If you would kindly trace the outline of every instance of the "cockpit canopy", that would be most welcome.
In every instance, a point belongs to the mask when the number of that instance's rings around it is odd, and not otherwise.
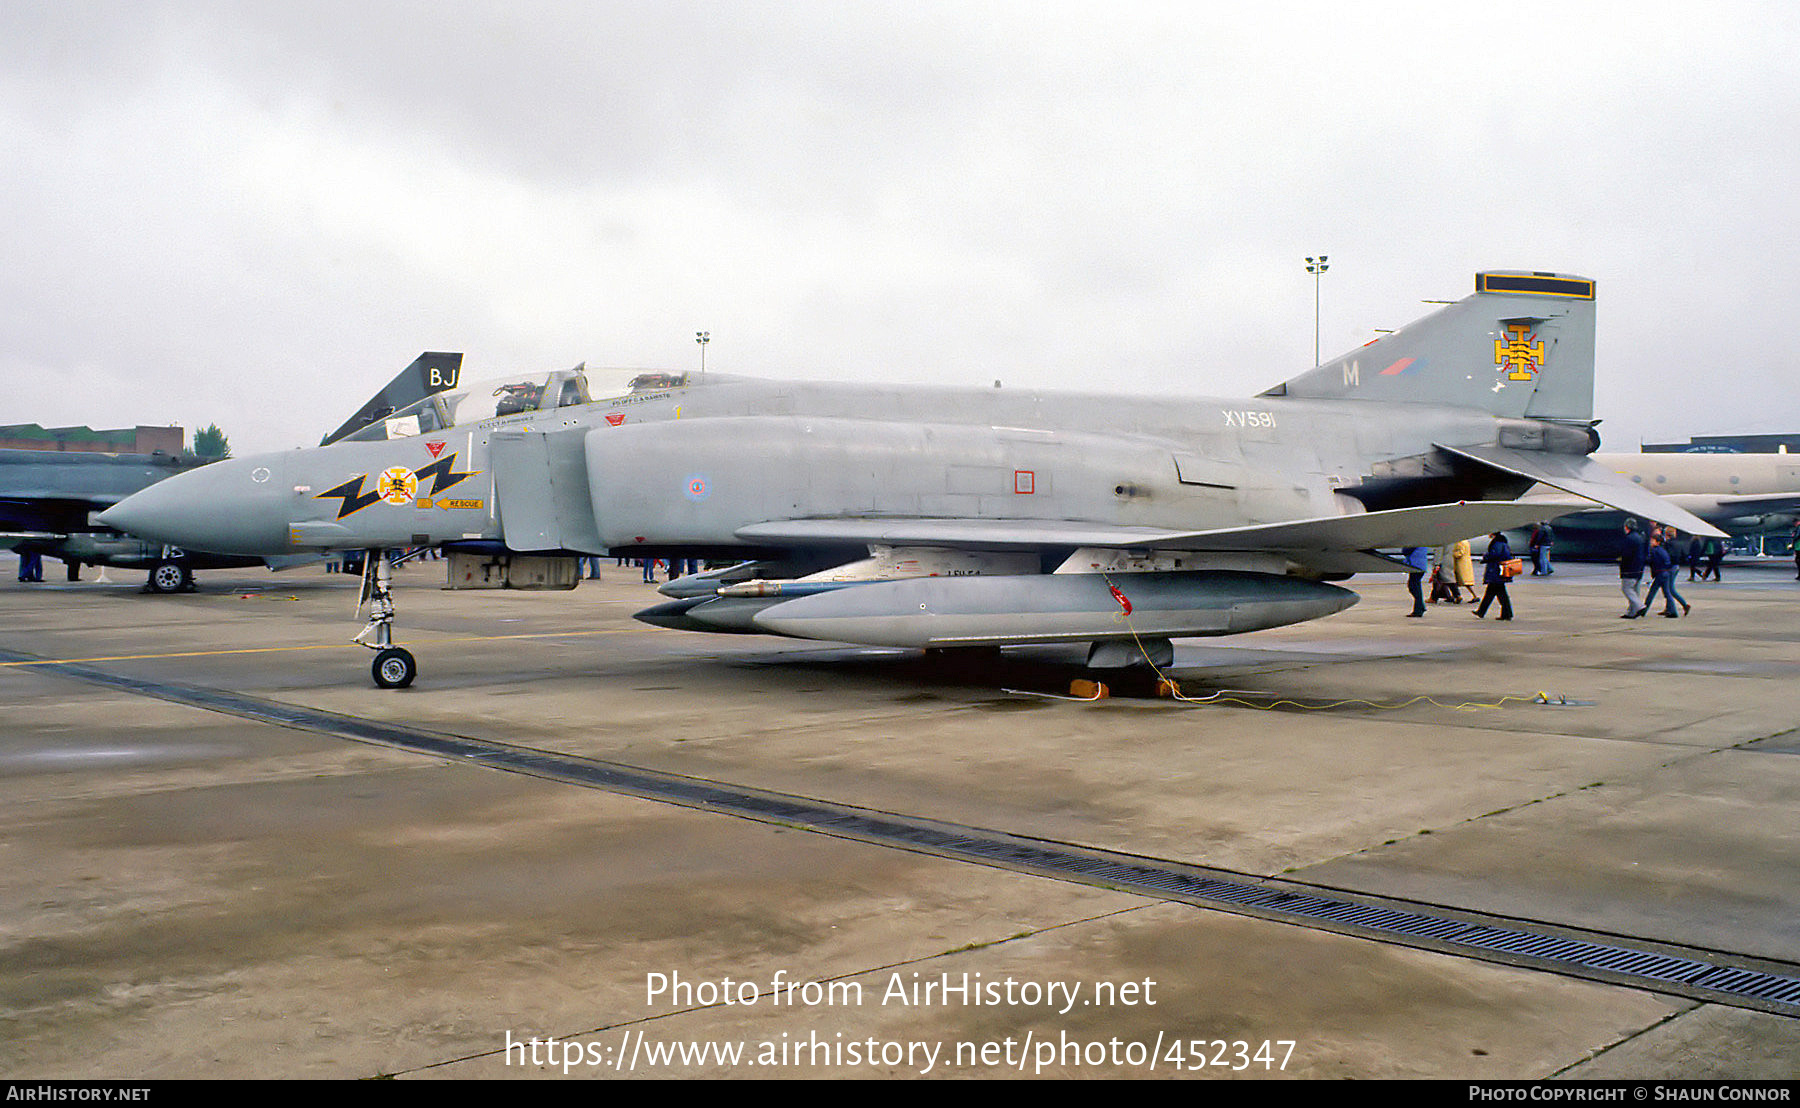
[[[686,386],[687,375],[628,369],[601,369],[589,372],[584,363],[569,370],[495,378],[425,398],[346,437],[350,441],[379,441],[442,433],[453,428],[492,419],[603,401],[632,395]]]

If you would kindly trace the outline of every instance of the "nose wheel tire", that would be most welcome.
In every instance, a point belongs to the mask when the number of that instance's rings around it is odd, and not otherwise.
[[[193,578],[191,570],[181,562],[165,560],[156,564],[149,572],[148,583],[151,590],[158,593],[170,593],[184,591],[191,587]]]
[[[410,652],[402,648],[392,647],[381,650],[376,654],[372,667],[372,673],[376,685],[381,688],[405,688],[411,685],[416,675],[416,662]]]

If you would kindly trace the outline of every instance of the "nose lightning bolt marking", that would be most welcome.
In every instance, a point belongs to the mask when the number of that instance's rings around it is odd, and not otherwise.
[[[365,493],[362,487],[368,475],[362,474],[315,496],[315,499],[340,499],[340,506],[336,518],[342,519],[382,499],[383,495],[379,482],[376,489]],[[479,473],[481,471],[456,471],[455,466],[457,453],[453,452],[433,463],[416,471],[414,477],[420,479],[430,477],[433,482],[430,494],[433,496]]]
[[[322,493],[316,495],[316,499],[339,498],[341,503],[336,518],[342,519],[381,499],[379,490],[363,493],[362,488],[367,474],[356,477]]]
[[[429,476],[434,480],[430,495],[434,496],[470,477],[477,475],[480,471],[459,472],[454,469],[457,452],[452,453],[427,466],[416,471],[416,477],[422,479]]]

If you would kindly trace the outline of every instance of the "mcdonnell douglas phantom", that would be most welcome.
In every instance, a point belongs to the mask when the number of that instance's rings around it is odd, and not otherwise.
[[[1473,295],[1249,399],[1185,399],[769,381],[720,376],[570,370],[494,382],[428,397],[329,446],[225,461],[154,485],[103,514],[105,523],[182,546],[255,554],[446,545],[454,586],[574,587],[576,553],[730,559],[734,566],[677,579],[662,590],[674,599],[638,614],[657,626],[932,649],[1084,641],[1093,667],[1170,662],[1173,637],[1235,634],[1325,617],[1358,599],[1334,580],[1403,568],[1382,550],[1453,541],[1542,518],[1544,504],[1515,500],[1535,483],[1704,535],[1718,531],[1587,458],[1599,443],[1593,411],[1594,281],[1552,273],[1480,272]],[[357,641],[375,650],[373,677],[384,688],[410,684],[416,662],[395,643],[389,560],[369,557],[363,590],[371,618]]]

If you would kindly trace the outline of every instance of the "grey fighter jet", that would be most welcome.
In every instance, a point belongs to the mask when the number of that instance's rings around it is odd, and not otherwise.
[[[247,567],[264,563],[262,552],[216,552],[204,547],[150,540],[94,520],[95,515],[167,477],[211,463],[191,455],[98,453],[0,449],[0,547],[59,558],[67,564],[69,580],[77,580],[81,564],[148,570],[147,589],[163,593],[191,590],[194,570]],[[325,441],[330,442],[385,421],[398,410],[457,385],[462,354],[425,351]]]
[[[125,535],[91,522],[92,513],[105,509],[153,483],[207,463],[190,455],[72,452],[0,449],[0,547],[59,558],[66,564],[69,581],[78,580],[81,565],[148,569],[147,587],[156,593],[189,589],[195,569],[232,568],[260,564],[258,557],[218,556],[198,551],[185,551]]]
[[[575,370],[521,377],[431,397],[332,446],[232,460],[160,483],[104,513],[106,523],[187,546],[256,554],[447,545],[454,586],[573,587],[575,553],[732,559],[734,566],[670,582],[667,602],[638,616],[659,626],[923,648],[1085,641],[1093,666],[1169,662],[1174,637],[1232,634],[1320,618],[1356,602],[1335,580],[1403,567],[1383,550],[1447,542],[1542,518],[1544,504],[1515,502],[1534,483],[1706,535],[1712,527],[1588,460],[1598,441],[1593,415],[1594,281],[1552,273],[1478,273],[1473,295],[1249,399],[1185,399],[766,381],[733,377]],[[377,685],[410,684],[416,663],[391,640],[393,604],[386,558],[369,558],[365,586],[371,621],[357,640],[374,649]]]

